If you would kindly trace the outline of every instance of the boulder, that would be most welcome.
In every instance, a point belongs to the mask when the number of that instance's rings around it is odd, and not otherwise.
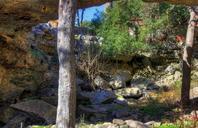
[[[111,79],[113,79],[109,82],[110,86],[114,89],[118,89],[121,88],[126,87],[126,82],[130,81],[131,79],[131,72],[127,70],[117,70],[115,74],[113,75]]]
[[[105,80],[100,76],[96,76],[95,80],[94,78],[94,83],[97,87],[102,88],[108,87],[108,82]]]
[[[113,119],[112,123],[113,122],[114,124],[123,125],[127,123],[123,120],[121,119],[120,119]]]
[[[126,82],[131,80],[131,72],[127,70],[117,70],[115,75],[114,76],[115,78],[119,78]]]
[[[53,106],[41,100],[28,100],[30,101],[21,102],[16,104],[12,104],[11,107],[15,109],[23,111],[23,112],[32,113],[46,120],[47,122],[47,123],[51,124],[55,123],[56,115],[56,107]]]
[[[132,88],[126,88],[115,90],[114,93],[119,96],[120,95],[127,98],[140,98],[143,94],[143,93],[139,88],[135,87],[130,87]]]
[[[119,77],[109,82],[109,85],[114,89],[118,89],[126,87],[126,82],[121,79]]]
[[[152,81],[145,78],[139,77],[140,78],[133,79],[131,82],[131,87],[136,87],[142,90],[155,90],[160,88],[153,82]]]
[[[80,92],[80,95],[83,97],[88,98],[91,102],[93,104],[97,104],[108,103],[114,100],[115,98],[116,100],[116,97],[114,93],[110,91],[106,90],[95,90],[97,91],[89,92]]]

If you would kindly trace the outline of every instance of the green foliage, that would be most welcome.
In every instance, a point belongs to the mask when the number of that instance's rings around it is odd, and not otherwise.
[[[165,123],[159,126],[153,128],[195,128],[196,126],[196,119],[195,121],[189,120],[180,120],[174,123]]]
[[[98,35],[104,37],[102,48],[105,55],[111,56],[115,57],[121,55],[130,55],[133,53],[144,51],[152,50],[152,48],[156,48],[157,44],[161,45],[161,40],[149,40],[152,39],[157,38],[159,32],[169,34],[173,33],[173,34],[177,33],[176,29],[179,25],[183,25],[187,22],[188,16],[188,12],[186,7],[177,5],[172,5],[164,3],[156,4],[146,4],[140,0],[131,0],[129,1],[118,1],[114,3],[113,8],[109,8],[105,14],[100,18],[100,23],[97,27],[97,31]],[[143,25],[137,25],[137,23],[133,22],[132,19],[136,19],[138,18],[143,20]],[[131,36],[128,31],[131,27],[135,34],[135,36]],[[174,39],[174,36],[170,36],[168,34],[169,39],[171,37]],[[178,34],[183,34],[183,32]]]
[[[151,100],[149,104],[146,105],[141,107],[141,111],[144,113],[154,117],[161,115],[163,115],[164,112],[170,110],[169,106],[168,106],[165,104],[159,103],[158,101],[152,100]]]
[[[162,125],[157,128],[180,128],[180,126],[175,124],[162,124]]]
[[[33,126],[30,128],[55,128],[55,126],[50,125],[48,126]]]
[[[98,30],[102,23],[103,17],[103,13],[102,13],[98,11],[96,14],[93,15],[95,15],[93,19],[90,21],[86,21],[82,22],[81,27],[86,27],[90,29],[90,31],[91,29],[93,33],[96,33],[96,30]]]
[[[106,11],[108,12],[104,15],[103,23],[99,30],[98,31],[99,35],[103,37],[104,38],[102,48],[105,55],[116,57],[118,55],[124,55],[128,54],[129,55],[140,50],[145,50],[148,48],[146,44],[140,41],[136,38],[129,35],[128,30],[130,26],[134,26],[134,24],[131,24],[130,21],[132,17],[137,17],[141,16],[141,6],[143,2],[139,0],[133,0],[129,1],[120,1],[114,4],[114,7]]]

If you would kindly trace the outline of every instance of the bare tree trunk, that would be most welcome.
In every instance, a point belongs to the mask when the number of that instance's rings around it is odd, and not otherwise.
[[[82,25],[84,19],[84,15],[85,9],[82,9],[81,17],[80,24]]]
[[[190,15],[190,19],[187,32],[186,39],[186,45],[184,49],[183,58],[183,72],[182,85],[181,96],[181,100],[182,104],[184,107],[190,103],[190,99],[189,95],[190,91],[191,73],[191,60],[193,52],[194,33],[196,22],[195,23],[196,18],[196,14],[193,7],[190,7],[189,9]]]
[[[81,10],[77,10],[77,15],[76,20],[77,18],[77,24],[79,28],[80,26],[80,13],[79,15],[80,11]]]
[[[58,98],[58,102],[57,115],[56,124],[57,128],[75,128],[75,120],[76,100],[76,90],[75,67],[74,46],[74,33],[73,35],[74,28],[76,5],[77,5],[76,0],[59,0],[59,15],[58,34],[57,49],[58,53],[59,63],[59,81]]]

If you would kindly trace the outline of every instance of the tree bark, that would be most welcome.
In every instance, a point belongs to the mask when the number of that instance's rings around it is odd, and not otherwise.
[[[194,34],[195,27],[196,23],[196,14],[193,7],[190,7],[189,9],[190,15],[190,19],[187,31],[186,40],[186,45],[184,49],[183,58],[183,76],[182,81],[181,98],[181,102],[183,107],[187,106],[190,102],[190,98],[189,96],[190,90],[191,74],[191,62],[193,51]]]
[[[59,0],[59,15],[58,34],[57,49],[58,53],[59,63],[59,81],[58,98],[58,102],[57,115],[56,124],[57,128],[75,128],[75,121],[76,101],[76,86],[75,71],[75,67],[74,46],[74,33],[73,35],[75,18],[76,7],[77,3],[76,0]]]

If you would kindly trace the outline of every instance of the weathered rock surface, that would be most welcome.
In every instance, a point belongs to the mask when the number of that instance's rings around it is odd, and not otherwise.
[[[120,95],[124,97],[131,98],[140,98],[143,94],[141,90],[139,88],[135,87],[130,87],[132,88],[126,88],[115,90],[114,93],[119,96]]]
[[[130,81],[131,79],[131,72],[127,70],[117,70],[115,74],[114,74],[109,82],[109,86],[110,84],[111,88],[116,89],[118,89],[126,87],[126,82]]]
[[[11,107],[16,109],[19,110],[24,111],[22,112],[32,113],[44,119],[50,124],[51,124],[55,123],[56,115],[56,107],[53,106],[41,100],[27,100],[29,101],[21,102],[16,104],[12,104]]]
[[[14,38],[5,34],[0,33],[0,41],[1,39],[0,48],[0,78],[0,101],[6,101],[10,100],[11,101],[19,97],[24,91],[28,91],[34,93],[37,89],[44,79],[43,78],[43,74],[47,68],[47,65],[43,63],[44,64],[41,64],[41,60],[33,55],[30,47],[26,40],[25,35],[20,34],[18,35],[16,34]]]
[[[125,121],[128,126],[132,128],[150,128],[148,126],[141,122],[133,120],[127,120]]]
[[[94,83],[97,87],[101,88],[105,88],[108,87],[108,82],[105,80],[100,76],[96,76],[95,80],[94,78]]]
[[[143,78],[139,77],[141,78],[133,79],[131,82],[131,87],[136,87],[142,90],[158,90],[159,88],[160,87],[153,82],[153,81],[146,79],[148,78]]]
[[[190,92],[190,97],[191,99],[196,98],[198,98],[198,87],[195,87],[191,89]]]
[[[0,117],[0,122],[7,123],[10,119],[16,115],[16,111],[9,107],[0,107],[0,114],[1,112]]]
[[[81,92],[80,95],[84,97],[89,99],[90,100],[92,104],[99,104],[111,102],[115,99],[116,99],[116,97],[114,93],[110,91],[104,90],[96,90],[98,91],[90,92]]]
[[[28,117],[19,115],[13,118],[14,119],[9,120],[5,126],[2,127],[4,128],[18,128],[24,126],[25,122],[27,119],[27,118]]]

